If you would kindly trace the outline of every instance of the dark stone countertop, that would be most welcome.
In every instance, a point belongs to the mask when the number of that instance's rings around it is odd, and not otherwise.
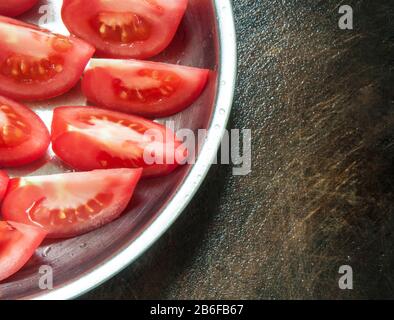
[[[249,128],[253,130],[253,171],[248,177],[233,177],[230,166],[215,166],[191,204],[169,232],[134,264],[110,281],[83,297],[91,299],[191,299],[328,298],[388,298],[394,295],[394,257],[393,253],[394,227],[394,120],[393,65],[394,5],[393,1],[287,0],[234,0],[239,44],[239,80],[230,128]],[[355,29],[344,31],[338,28],[338,5],[353,5]],[[354,289],[345,291],[338,289],[339,267],[346,264],[352,266],[354,273]]]

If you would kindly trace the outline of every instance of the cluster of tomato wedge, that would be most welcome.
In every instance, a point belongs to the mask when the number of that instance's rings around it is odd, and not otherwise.
[[[5,171],[0,171],[0,195],[2,220],[0,224],[0,282],[15,273],[27,262],[44,239],[73,237],[95,229],[117,218],[126,208],[141,177],[156,177],[171,173],[180,162],[145,163],[144,152],[149,144],[151,154],[170,155],[185,160],[188,152],[170,129],[149,119],[170,116],[185,109],[197,99],[205,87],[209,70],[162,63],[142,61],[158,54],[170,44],[187,9],[188,0],[63,0],[62,18],[71,35],[62,36],[12,18],[32,8],[38,0],[0,1],[0,167],[5,168],[23,166],[44,157],[51,142],[56,155],[76,172],[45,176],[9,178]],[[54,109],[51,132],[34,112],[21,101],[40,101],[60,96],[74,87],[82,79],[82,92],[90,103],[99,107],[59,107]],[[146,132],[153,129],[167,138],[152,143],[152,138],[147,139]],[[106,59],[91,59],[95,54]]]

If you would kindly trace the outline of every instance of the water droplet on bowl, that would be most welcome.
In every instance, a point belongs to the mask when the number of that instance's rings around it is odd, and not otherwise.
[[[42,255],[43,257],[47,257],[51,250],[51,247],[47,247],[43,250]]]

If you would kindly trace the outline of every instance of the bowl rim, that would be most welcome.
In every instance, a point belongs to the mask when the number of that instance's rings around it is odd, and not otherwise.
[[[25,298],[35,300],[59,300],[74,299],[95,288],[110,279],[132,263],[151,247],[170,227],[181,214],[189,203],[203,182],[208,172],[220,146],[230,116],[234,95],[237,70],[237,60],[236,37],[234,18],[231,0],[213,0],[217,18],[220,54],[218,88],[214,112],[208,129],[215,134],[209,134],[196,162],[185,179],[183,184],[154,221],[137,237],[126,247],[117,254],[104,262],[93,270],[81,275],[78,279],[69,282],[58,288]]]

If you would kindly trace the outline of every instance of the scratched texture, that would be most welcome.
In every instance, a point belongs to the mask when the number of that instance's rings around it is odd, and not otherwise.
[[[221,299],[336,298],[394,298],[394,88],[394,2],[374,0],[356,1],[318,0],[235,0],[234,4],[239,42],[239,78],[231,124],[231,128],[251,128],[253,132],[253,171],[248,177],[233,177],[229,166],[214,167],[194,200],[176,223],[149,252],[115,278],[83,297],[89,299]],[[338,6],[342,4],[350,4],[354,8],[355,30],[343,31],[338,28]],[[352,265],[354,272],[354,291],[338,290],[338,267],[344,264]]]

